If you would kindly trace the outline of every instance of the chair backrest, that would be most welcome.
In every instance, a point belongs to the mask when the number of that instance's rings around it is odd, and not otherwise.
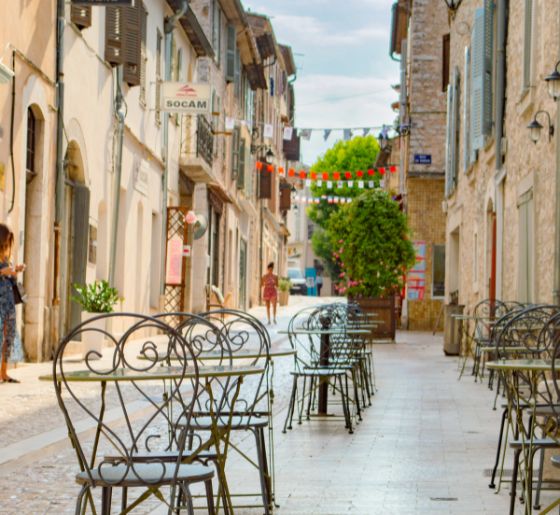
[[[503,326],[496,343],[498,356],[504,358],[515,356],[539,358],[547,358],[550,351],[550,342],[545,328],[550,319],[560,312],[560,306],[550,305],[535,305],[512,312],[513,316],[508,317],[507,321]]]
[[[240,385],[238,390],[230,392],[227,398],[227,405],[222,409],[233,409],[233,412],[250,418],[268,411],[268,392],[268,374],[270,363],[270,355],[271,341],[267,330],[257,318],[245,312],[239,310],[224,308],[199,314],[218,328],[220,337],[231,351],[231,357],[234,365],[253,366],[262,368],[263,372],[245,377]],[[202,354],[199,359],[204,360]]]
[[[110,313],[95,317],[77,326],[64,337],[56,350],[53,363],[53,377],[57,399],[64,416],[81,467],[92,482],[99,478],[115,485],[132,476],[141,487],[159,483],[170,465],[156,459],[150,461],[151,466],[147,469],[135,459],[138,455],[173,447],[178,450],[177,459],[171,465],[173,472],[170,483],[175,483],[187,433],[176,428],[176,419],[190,420],[199,391],[199,371],[197,359],[191,347],[179,332],[161,319],[132,313]],[[68,360],[71,341],[83,339],[87,334],[102,340],[109,346],[103,357],[94,350],[86,354],[84,369],[78,373],[71,371],[75,366]],[[172,367],[163,367],[159,359],[138,359],[139,352],[154,357],[153,349],[164,347],[177,356]],[[125,328],[122,334],[112,333],[111,327]],[[97,431],[83,431],[83,425],[97,427]]]

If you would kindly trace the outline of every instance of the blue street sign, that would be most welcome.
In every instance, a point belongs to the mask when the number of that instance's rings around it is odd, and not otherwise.
[[[414,154],[414,163],[417,164],[425,164],[429,165],[432,164],[432,158],[431,154]]]

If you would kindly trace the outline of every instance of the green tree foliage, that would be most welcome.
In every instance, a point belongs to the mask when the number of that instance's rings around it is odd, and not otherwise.
[[[354,197],[365,191],[357,187],[357,181],[361,180],[368,181],[373,180],[377,186],[379,182],[379,175],[369,176],[367,171],[372,168],[379,150],[379,144],[374,136],[356,137],[348,141],[339,141],[314,163],[311,169],[318,174],[318,180],[323,172],[341,172],[342,189],[337,187],[337,182],[330,179],[333,183],[334,188],[328,189],[325,180],[320,187],[316,183],[311,186],[312,196],[331,195],[346,197]],[[321,227],[326,228],[330,215],[339,209],[339,205],[323,202],[308,207],[308,216]],[[352,178],[347,180],[344,173],[351,172]],[[354,180],[353,187],[348,187],[348,180]],[[357,171],[363,171],[363,177],[357,176]]]
[[[415,264],[415,252],[409,237],[409,231],[406,216],[400,210],[397,203],[383,190],[367,190],[348,204],[342,205],[339,210],[330,217],[326,231],[329,236],[331,246],[335,249],[333,257],[340,267],[339,282],[338,288],[340,293],[366,297],[382,297],[393,293],[402,287],[403,277],[406,271]]]

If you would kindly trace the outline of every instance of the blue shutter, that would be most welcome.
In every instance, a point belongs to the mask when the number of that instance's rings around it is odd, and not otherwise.
[[[227,38],[226,61],[226,82],[232,82],[235,80],[236,56],[236,29],[234,25],[228,23],[227,30]]]
[[[447,88],[447,112],[446,135],[445,160],[445,193],[446,197],[450,195],[453,189],[452,164],[452,153],[451,149],[452,143],[452,124],[453,102],[453,85],[450,83]]]
[[[465,47],[464,74],[463,81],[464,79],[463,94],[463,169],[466,173],[470,165],[471,161],[471,154],[470,149],[471,145],[470,138],[470,118],[471,114],[470,105],[470,79],[469,75],[470,69],[470,47]]]
[[[482,130],[483,136],[491,136],[493,127],[493,70],[494,52],[493,48],[494,36],[494,4],[493,0],[484,0],[484,22],[483,29],[484,55],[483,94],[482,105],[483,111]]]
[[[471,117],[470,121],[471,141],[471,148],[473,152],[483,147],[484,142],[482,126],[483,111],[484,67],[484,9],[480,8],[475,11],[474,27],[472,32],[471,51]],[[474,160],[477,159],[474,154]]]

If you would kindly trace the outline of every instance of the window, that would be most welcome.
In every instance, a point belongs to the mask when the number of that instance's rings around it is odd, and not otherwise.
[[[442,42],[442,91],[445,92],[449,83],[450,65],[450,34],[444,34]]]
[[[519,241],[518,250],[519,254],[518,271],[518,296],[517,300],[521,302],[534,302],[534,286],[535,282],[534,273],[534,247],[535,243],[534,232],[534,219],[533,190],[531,189],[520,196],[517,203],[519,218]]]
[[[439,245],[433,245],[432,268],[432,298],[443,298],[445,291],[445,245]]]
[[[26,169],[28,180],[32,179],[37,174],[36,165],[36,152],[38,123],[31,107],[29,107],[27,111],[27,130],[26,153]]]
[[[460,76],[458,68],[454,69],[452,84],[448,84],[447,103],[446,154],[445,179],[445,192],[446,196],[450,196],[455,189],[457,181],[458,141],[459,128]]]
[[[219,67],[221,64],[221,19],[222,15],[218,0],[213,0],[212,19],[212,46],[214,50],[215,54],[215,60]]]
[[[91,26],[91,6],[79,5],[72,5],[70,13],[71,15],[71,20],[80,30]]]
[[[231,153],[232,157],[231,168],[231,179],[235,181],[238,177],[240,165],[239,161],[240,149],[240,127],[235,127],[233,131],[232,142],[232,148]]]
[[[463,81],[463,171],[466,172],[469,168],[472,162],[476,161],[476,155],[473,155],[471,148],[470,134],[471,100],[471,88],[470,65],[470,47],[466,46],[465,49],[464,74]]]

